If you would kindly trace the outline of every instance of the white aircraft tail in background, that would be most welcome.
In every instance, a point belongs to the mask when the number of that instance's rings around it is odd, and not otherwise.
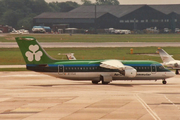
[[[161,58],[163,62],[163,65],[167,67],[172,69],[176,69],[176,74],[179,74],[178,70],[180,69],[180,60],[176,60],[171,56],[173,55],[169,55],[167,52],[160,48],[158,48],[158,51]]]

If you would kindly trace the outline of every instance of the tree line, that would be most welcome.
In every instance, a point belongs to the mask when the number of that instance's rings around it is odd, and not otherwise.
[[[64,2],[52,2],[48,3],[44,0],[0,0],[0,25],[8,25],[13,27],[14,28],[19,29],[23,28],[26,29],[31,29],[33,24],[33,17],[34,17],[44,12],[67,12],[81,5],[119,5],[119,4],[118,0],[96,0],[96,3],[93,3],[89,0],[81,0],[82,4],[79,4],[75,2],[70,1]]]

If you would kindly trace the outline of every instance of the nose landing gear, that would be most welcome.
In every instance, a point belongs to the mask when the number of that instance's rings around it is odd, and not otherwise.
[[[162,82],[164,84],[166,84],[167,82],[164,78]]]

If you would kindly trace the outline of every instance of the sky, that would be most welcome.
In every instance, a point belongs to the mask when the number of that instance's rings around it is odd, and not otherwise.
[[[119,0],[120,4],[180,4],[180,0]],[[57,2],[55,1],[59,2],[72,1],[79,3],[80,4],[81,4],[81,0],[44,0],[47,2],[54,2],[52,1]],[[95,0],[91,0],[89,1],[95,2]]]

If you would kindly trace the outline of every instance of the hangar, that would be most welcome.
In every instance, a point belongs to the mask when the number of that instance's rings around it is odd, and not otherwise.
[[[180,28],[180,4],[169,5],[104,5],[96,6],[92,5],[88,6],[81,6],[72,10],[72,11],[67,12],[63,13],[43,13],[39,15],[34,18],[34,25],[40,25],[40,24],[52,26],[54,24],[68,24],[70,28],[71,27],[74,27],[83,29],[96,28],[98,29],[111,28],[111,27],[120,29],[141,30],[151,27],[156,27],[159,29],[168,28],[173,30],[174,32],[175,28]]]
[[[59,27],[65,25],[69,25],[67,26],[73,28],[86,29],[95,28],[95,27],[103,29],[106,28],[112,27],[116,27],[118,23],[118,18],[115,16],[107,12],[97,12],[96,15],[92,12],[62,12],[56,13],[46,12],[48,13],[43,13],[39,15],[34,18],[34,25],[39,25],[54,26]]]

